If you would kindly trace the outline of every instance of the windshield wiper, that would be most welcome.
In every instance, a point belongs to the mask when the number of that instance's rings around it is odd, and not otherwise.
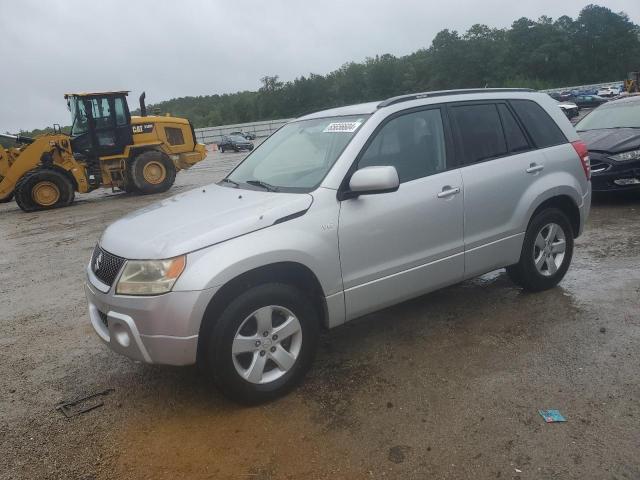
[[[233,185],[237,188],[239,187],[239,183],[232,180],[228,178],[224,178],[219,182],[222,183],[229,183]]]
[[[260,180],[247,180],[245,183],[252,185],[261,187],[266,190],[271,192],[275,192],[279,191],[279,188],[268,183],[264,182]]]

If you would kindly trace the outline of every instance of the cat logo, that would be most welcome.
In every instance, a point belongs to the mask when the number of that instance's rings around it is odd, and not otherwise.
[[[138,134],[149,133],[153,131],[154,125],[153,123],[149,123],[145,124],[137,125],[132,125],[132,130],[133,134]]]

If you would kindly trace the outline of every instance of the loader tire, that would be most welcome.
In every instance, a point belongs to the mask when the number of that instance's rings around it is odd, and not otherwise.
[[[25,173],[18,181],[14,190],[16,203],[23,211],[28,212],[64,207],[69,205],[73,202],[75,193],[73,184],[67,175],[57,170],[52,169],[40,168]]]
[[[148,151],[142,153],[135,158],[130,169],[132,181],[134,185],[141,194],[151,194],[165,192],[173,185],[176,175],[176,169],[174,164],[170,158],[162,152],[158,151]]]
[[[131,167],[129,166],[123,176],[123,181],[122,190],[127,193],[138,193],[138,189],[133,181],[131,171]]]

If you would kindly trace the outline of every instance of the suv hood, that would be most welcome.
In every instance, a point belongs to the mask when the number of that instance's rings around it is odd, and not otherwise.
[[[113,254],[129,259],[166,259],[187,253],[249,233],[272,225],[282,218],[306,211],[314,200],[310,194],[279,193],[257,191],[224,187],[214,184],[177,195],[133,212],[107,227],[100,241],[101,247]]]
[[[594,130],[578,131],[579,136],[583,139],[589,150],[611,153],[618,153],[636,149],[640,146],[640,129],[632,128],[618,128],[616,129],[598,129]]]

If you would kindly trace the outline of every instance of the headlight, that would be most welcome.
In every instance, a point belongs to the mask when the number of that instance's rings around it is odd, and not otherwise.
[[[184,270],[186,263],[186,256],[182,256],[164,260],[128,260],[116,288],[116,294],[133,295],[155,295],[170,292],[176,281]]]
[[[640,160],[640,150],[634,150],[626,152],[625,152],[608,157],[615,161],[621,162],[635,160]]]

